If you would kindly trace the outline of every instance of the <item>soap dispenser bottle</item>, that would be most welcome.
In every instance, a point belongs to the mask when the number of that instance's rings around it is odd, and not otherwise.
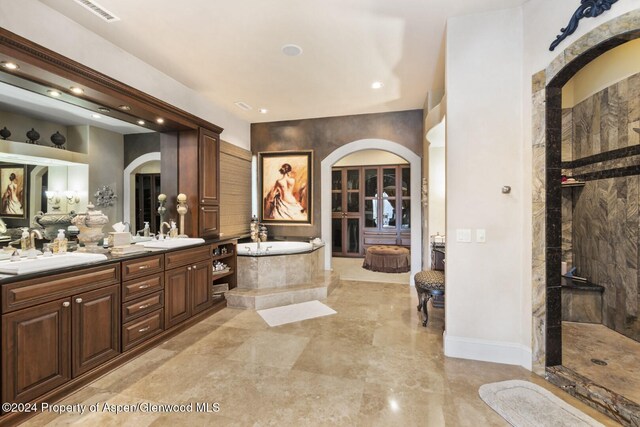
[[[145,222],[144,225],[143,233],[143,237],[150,237],[150,229],[149,222]]]
[[[58,229],[58,234],[56,238],[58,253],[66,253],[67,251],[67,244],[68,240],[65,236],[65,230],[63,229]]]
[[[22,233],[20,241],[21,246],[21,250],[24,254],[25,253],[31,248],[31,241],[29,235],[29,228],[27,227],[23,227],[22,229]]]

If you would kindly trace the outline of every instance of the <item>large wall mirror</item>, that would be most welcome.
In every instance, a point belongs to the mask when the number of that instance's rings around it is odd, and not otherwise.
[[[160,133],[142,126],[126,122],[61,100],[60,91],[49,89],[46,95],[0,81],[0,159],[0,189],[1,193],[0,216],[5,226],[0,241],[15,239],[22,227],[46,226],[55,215],[61,228],[67,226],[63,217],[72,213],[85,211],[88,203],[97,204],[96,195],[97,191],[111,190],[115,196],[108,205],[96,206],[109,216],[111,224],[120,221],[130,223],[133,231],[141,229],[145,221],[150,222],[153,231],[158,226],[155,213],[157,196],[161,192]],[[55,231],[56,226],[51,226],[48,234]]]

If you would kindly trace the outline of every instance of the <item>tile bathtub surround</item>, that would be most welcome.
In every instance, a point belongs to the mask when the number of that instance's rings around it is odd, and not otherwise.
[[[253,311],[226,308],[131,362],[117,369],[67,398],[62,402],[92,404],[98,402],[129,404],[141,402],[161,403],[220,402],[220,413],[151,413],[125,414],[94,413],[58,415],[45,412],[26,422],[25,426],[62,425],[172,425],[346,425],[504,426],[506,422],[478,397],[477,390],[482,384],[510,379],[529,380],[544,387],[605,425],[615,425],[609,419],[523,368],[482,362],[445,358],[442,351],[443,310],[431,310],[431,320],[427,328],[422,328],[420,313],[416,312],[417,297],[413,288],[399,284],[343,281],[324,303],[339,312],[332,316],[271,328]]]

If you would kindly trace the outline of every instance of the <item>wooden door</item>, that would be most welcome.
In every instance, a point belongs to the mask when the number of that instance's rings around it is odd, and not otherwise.
[[[199,237],[216,237],[219,235],[220,207],[216,205],[200,205],[199,222]]]
[[[199,188],[200,204],[219,204],[219,190],[218,186],[219,180],[219,135],[205,129],[201,128],[199,134]]]
[[[120,285],[115,285],[74,296],[72,300],[72,353],[73,377],[80,375],[114,357],[120,353]]]
[[[192,312],[193,315],[202,311],[212,306],[213,302],[212,291],[212,266],[210,261],[204,261],[191,266],[191,277]]]
[[[2,402],[26,402],[38,397],[70,380],[71,374],[70,348],[71,344],[71,300],[67,298],[6,314],[2,318]]]
[[[184,266],[165,272],[165,296],[164,300],[165,306],[165,330],[173,326],[178,324],[187,319],[191,316],[190,286],[189,285],[191,274],[191,267]]]
[[[362,216],[362,168],[337,168],[332,171],[332,247],[333,256],[357,257],[363,255],[361,226]]]

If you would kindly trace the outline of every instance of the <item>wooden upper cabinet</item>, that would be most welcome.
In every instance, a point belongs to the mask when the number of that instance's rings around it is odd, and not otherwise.
[[[201,128],[199,133],[199,201],[201,205],[214,205],[219,204],[219,167],[220,147],[218,134],[205,129]]]

